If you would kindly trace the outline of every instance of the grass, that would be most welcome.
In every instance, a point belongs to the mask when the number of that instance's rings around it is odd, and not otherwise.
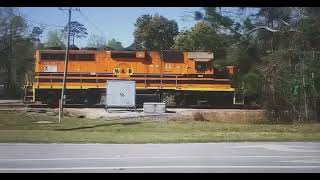
[[[0,112],[0,142],[17,142],[68,143],[173,143],[196,142],[216,142],[239,141],[320,141],[320,124],[272,124],[268,123],[260,124],[249,124],[221,123],[194,121],[174,121],[160,122],[136,119],[132,120],[115,120],[111,121],[99,120],[93,120],[70,117],[65,117],[61,124],[57,123],[57,117],[44,114],[39,114],[7,112]],[[36,121],[51,121],[51,124],[37,124]]]

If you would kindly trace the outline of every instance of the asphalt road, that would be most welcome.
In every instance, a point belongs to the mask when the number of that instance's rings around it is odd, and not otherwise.
[[[42,173],[47,172],[106,172],[116,173],[135,172],[179,172],[183,173],[202,172],[208,173],[215,172],[221,173],[242,172],[272,172],[276,173],[283,172],[298,173],[302,172],[306,173],[311,172],[315,173],[320,172],[320,143],[304,142],[284,142],[274,143],[260,142],[258,143],[202,143],[180,144],[10,144],[0,144],[0,172],[8,172],[12,173],[25,172],[38,172]]]

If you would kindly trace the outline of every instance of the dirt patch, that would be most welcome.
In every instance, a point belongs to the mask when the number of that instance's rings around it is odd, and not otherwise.
[[[175,120],[176,121],[200,121],[223,122],[248,123],[262,122],[266,120],[264,110],[249,110],[227,109],[172,109],[168,108],[167,110],[171,113],[166,113],[159,115],[154,115],[146,114],[140,111],[132,112],[129,111],[125,112],[118,112],[108,113],[102,108],[84,108],[82,109],[68,109],[67,111],[70,116],[80,117],[85,117],[91,119],[96,119],[101,118],[110,120],[115,119],[137,119],[135,118],[141,119],[145,119],[159,121]]]
[[[233,109],[229,110],[217,109],[203,110],[201,109],[195,110],[191,109],[193,110],[178,111],[174,117],[172,117],[172,120],[181,120],[200,121],[204,121],[221,122],[225,122],[246,123],[251,123],[262,122],[266,120],[265,114],[263,110],[235,110]]]
[[[198,112],[193,112],[192,116],[194,121],[208,121],[203,115],[202,113]]]
[[[168,116],[169,116],[173,113],[155,114],[144,113],[140,108],[135,111],[117,110],[113,110],[109,112],[102,108],[68,108],[64,111],[68,112],[68,116],[71,116],[81,118],[93,119],[114,120],[155,120],[159,121],[164,120],[168,120]]]
[[[66,108],[64,112],[65,115],[68,116],[81,118],[96,119],[114,120],[117,119],[133,119],[161,121],[166,121],[170,120],[177,121],[202,121],[221,122],[248,123],[255,123],[262,122],[266,120],[265,113],[263,110],[251,110],[229,109],[187,109],[171,108],[167,108],[167,113],[161,114],[147,114],[142,112],[142,110],[132,111],[119,111],[107,112],[102,108]],[[49,115],[54,116],[58,114],[58,110],[56,109],[54,110],[50,110],[46,113]]]
[[[210,121],[227,122],[260,122],[265,120],[266,119],[263,111],[251,110],[244,110],[240,111],[234,111],[218,112],[220,111],[212,112],[204,112],[204,117],[206,117],[206,119]]]

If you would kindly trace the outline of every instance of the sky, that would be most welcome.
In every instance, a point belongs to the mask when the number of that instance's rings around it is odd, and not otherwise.
[[[126,7],[81,7],[80,11],[73,11],[72,16],[72,21],[77,21],[85,26],[89,35],[97,35],[104,36],[107,41],[113,38],[121,42],[124,47],[131,45],[133,41],[134,24],[137,18],[144,14],[153,14],[157,13],[169,19],[174,19],[178,24],[180,30],[190,28],[196,23],[193,18],[193,12],[202,8],[196,7]],[[60,29],[67,24],[68,19],[68,15],[67,11],[62,11],[55,7],[21,7],[19,10],[20,14],[26,18],[30,26],[40,26],[39,23],[47,25],[41,38],[42,43],[46,41],[47,32],[51,30]],[[88,39],[85,38],[80,40],[76,40],[75,43],[78,47],[86,47]]]

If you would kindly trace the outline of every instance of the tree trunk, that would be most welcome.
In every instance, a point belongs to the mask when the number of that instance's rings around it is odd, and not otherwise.
[[[10,86],[9,93],[10,97],[15,97],[16,95],[16,77],[17,79],[16,72],[17,74],[16,69],[16,61],[15,57],[11,54],[11,57],[9,57],[10,69]]]
[[[10,97],[15,97],[16,93],[16,61],[13,54],[13,42],[12,38],[10,38],[8,43],[9,47],[8,58],[8,84],[7,89],[8,91],[7,95]]]

